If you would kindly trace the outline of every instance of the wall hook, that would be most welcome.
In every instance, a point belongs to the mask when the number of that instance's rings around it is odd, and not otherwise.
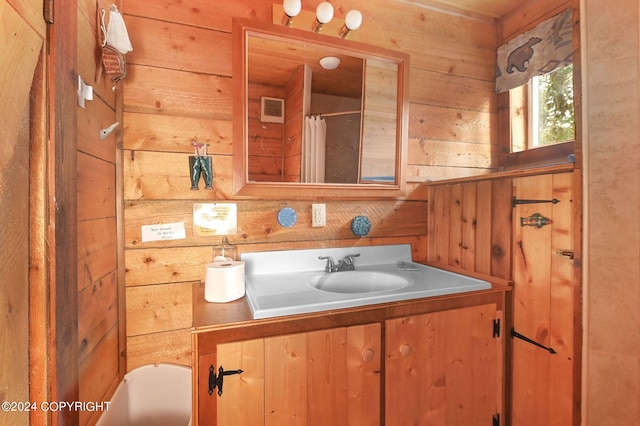
[[[77,91],[78,105],[83,108],[86,108],[85,103],[86,100],[93,100],[93,87],[85,83],[82,79],[80,75],[78,75],[78,86]]]
[[[121,123],[118,122],[116,122],[114,123],[108,127],[100,130],[100,139],[103,140],[107,137],[108,137],[110,133],[112,133],[115,128]]]

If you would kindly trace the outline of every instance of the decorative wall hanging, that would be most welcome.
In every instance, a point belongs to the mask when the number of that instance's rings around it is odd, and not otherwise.
[[[200,236],[228,235],[237,233],[237,203],[193,203],[193,235]]]
[[[106,13],[104,9],[100,9],[100,26],[102,34],[102,62],[106,73],[112,81],[117,82],[126,77],[126,61],[124,55],[133,50],[124,21],[116,5],[111,4],[109,14],[109,22],[105,26],[105,17]]]
[[[277,220],[279,224],[283,227],[287,228],[291,227],[296,224],[297,220],[297,212],[293,208],[289,207],[285,207],[280,209],[277,216]]]
[[[533,29],[518,36],[506,44],[499,47],[497,51],[496,78],[496,92],[500,93],[525,84],[534,76],[546,74],[556,69],[561,68],[572,63],[573,48],[572,43],[572,17],[571,8],[540,24]]]
[[[112,81],[116,83],[126,77],[126,61],[123,55],[115,49],[107,45],[102,47],[102,62],[106,73]]]
[[[213,169],[211,157],[207,155],[207,144],[200,144],[193,141],[193,145],[195,149],[195,155],[189,157],[191,188],[193,190],[199,190],[198,185],[201,174],[205,182],[205,189],[212,189],[213,177]]]
[[[551,220],[545,217],[538,213],[535,213],[526,218],[520,218],[521,226],[533,226],[539,229],[546,225],[553,223]]]
[[[363,237],[367,235],[370,231],[371,227],[371,223],[367,216],[356,216],[352,221],[351,225],[351,229],[354,235],[359,237]]]

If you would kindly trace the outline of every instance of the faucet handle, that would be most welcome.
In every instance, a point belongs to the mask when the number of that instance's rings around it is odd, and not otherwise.
[[[344,256],[344,257],[339,263],[337,267],[338,272],[339,271],[351,271],[355,269],[354,260],[354,258],[360,256],[359,252],[356,254],[351,254]]]
[[[360,256],[360,253],[355,253],[357,254],[351,254],[347,255],[343,258],[343,262],[350,266],[353,266],[354,262],[354,258]]]
[[[330,256],[318,256],[318,259],[321,260],[326,260],[325,272],[333,272],[335,269],[335,264],[333,258]]]

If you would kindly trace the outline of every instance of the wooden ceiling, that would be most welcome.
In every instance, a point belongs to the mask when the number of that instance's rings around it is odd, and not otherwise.
[[[406,0],[409,2],[461,14],[485,19],[498,19],[502,17],[531,0]]]

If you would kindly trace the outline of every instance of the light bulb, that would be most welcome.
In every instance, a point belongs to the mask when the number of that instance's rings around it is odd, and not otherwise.
[[[332,5],[328,2],[323,2],[318,5],[316,11],[316,15],[317,21],[321,24],[325,24],[331,21],[334,15],[334,10]]]
[[[285,14],[289,17],[294,17],[298,15],[300,13],[301,9],[301,0],[284,0],[283,3],[283,7]]]
[[[345,20],[345,24],[347,28],[351,31],[355,31],[361,26],[362,22],[362,13],[358,10],[355,9],[350,11],[346,15]]]
[[[355,31],[361,26],[362,22],[362,13],[358,10],[354,9],[354,10],[349,11],[345,17],[345,23],[339,33],[340,38],[345,38],[351,31]]]

